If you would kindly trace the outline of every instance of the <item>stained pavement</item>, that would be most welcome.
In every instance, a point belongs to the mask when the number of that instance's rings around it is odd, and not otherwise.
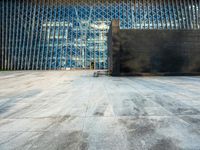
[[[92,71],[24,71],[20,72],[14,71],[12,72],[0,72],[0,150],[7,150],[16,149],[21,150],[25,149],[54,150],[89,150],[146,150],[150,149],[155,150],[176,150],[180,149],[189,150],[200,150],[200,77],[112,77],[102,76],[94,78]]]

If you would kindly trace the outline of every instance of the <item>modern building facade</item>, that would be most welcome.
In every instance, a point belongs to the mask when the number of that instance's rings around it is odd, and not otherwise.
[[[195,29],[200,29],[200,11],[200,0],[1,0],[0,3],[0,29],[1,63],[1,69],[8,70],[42,70],[65,69],[71,68],[78,69],[107,69],[107,34],[112,20],[116,19],[120,20],[120,29],[146,29],[150,30],[157,29],[162,30]]]

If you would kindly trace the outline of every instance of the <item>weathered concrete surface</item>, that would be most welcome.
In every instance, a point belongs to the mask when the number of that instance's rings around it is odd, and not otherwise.
[[[200,150],[200,77],[109,77],[103,76],[96,78],[92,77],[92,72],[78,71],[74,72],[60,71],[56,72],[52,71],[48,72],[27,72],[0,72],[0,150],[7,150],[13,149],[21,150],[26,149],[53,150],[62,149],[71,150],[144,150],[148,149],[157,150],[174,150],[181,149]]]
[[[143,73],[158,74],[200,74],[200,30],[153,30],[123,29],[119,29],[119,23],[117,20],[113,20],[111,25],[108,38],[108,52],[109,70],[113,76],[126,75],[145,74]]]

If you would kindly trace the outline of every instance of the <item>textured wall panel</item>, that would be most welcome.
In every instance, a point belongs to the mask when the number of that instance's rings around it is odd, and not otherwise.
[[[119,29],[119,26],[117,26],[117,21],[114,21],[112,25],[111,29],[109,33],[111,38],[109,38],[109,69],[112,75],[130,75],[147,73],[164,74],[180,74],[196,73],[200,74],[200,30],[190,30],[192,29],[184,30],[179,29],[175,30],[137,30],[133,29],[129,30]]]

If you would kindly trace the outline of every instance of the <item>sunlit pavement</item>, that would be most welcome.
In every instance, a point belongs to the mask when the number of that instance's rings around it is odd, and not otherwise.
[[[25,149],[54,150],[88,150],[144,150],[148,149],[157,150],[189,149],[194,150],[200,149],[200,77],[109,77],[107,76],[93,77],[93,71],[30,71],[16,72],[0,72],[0,150],[7,150],[13,149],[21,150]]]

